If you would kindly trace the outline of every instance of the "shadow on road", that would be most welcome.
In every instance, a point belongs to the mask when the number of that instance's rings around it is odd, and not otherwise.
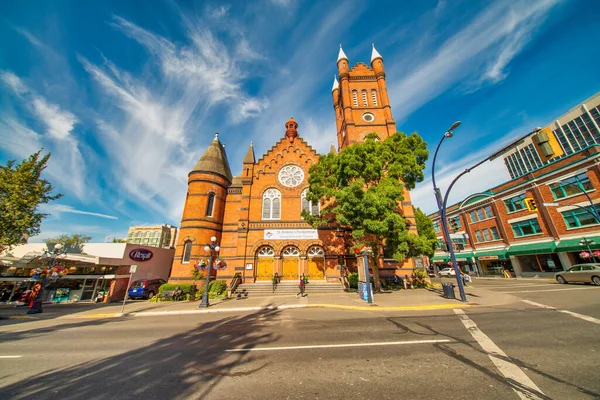
[[[279,314],[276,309],[239,316],[234,316],[200,324],[195,328],[157,341],[149,346],[99,360],[78,364],[68,368],[54,369],[6,386],[0,392],[0,398],[21,399],[87,399],[144,398],[170,399],[175,398],[205,398],[223,378],[252,374],[266,367],[269,363],[256,364],[262,357],[250,352],[225,352],[226,349],[240,348],[250,349],[279,339],[279,334],[261,332],[266,322]],[[135,340],[135,337],[115,337],[113,346],[117,347],[121,340]]]

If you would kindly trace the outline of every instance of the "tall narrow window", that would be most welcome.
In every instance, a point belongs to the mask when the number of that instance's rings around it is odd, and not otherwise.
[[[358,103],[357,92],[358,91],[354,90],[352,92],[353,103],[354,107],[358,107]]]
[[[367,91],[362,89],[362,94],[363,106],[365,107],[369,106],[368,105]]]
[[[319,209],[319,205],[317,201],[314,205],[312,201],[307,201],[306,197],[308,190],[309,189],[304,189],[302,193],[301,194],[301,210],[306,212],[313,216],[315,216],[319,215],[320,210]]]
[[[190,241],[186,241],[184,245],[183,257],[182,262],[185,263],[189,263],[191,256],[192,246],[192,242]]]
[[[376,90],[372,90],[371,93],[373,106],[378,106],[377,98],[377,94]]]
[[[268,189],[263,195],[263,204],[262,219],[280,219],[281,211],[281,193],[276,189]]]
[[[206,216],[211,217],[212,217],[213,213],[214,204],[215,198],[215,193],[210,193],[208,197],[208,199],[206,211]]]

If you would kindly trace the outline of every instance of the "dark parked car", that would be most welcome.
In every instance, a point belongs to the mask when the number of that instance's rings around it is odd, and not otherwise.
[[[557,282],[562,284],[571,283],[581,282],[586,283],[593,283],[596,285],[600,285],[600,264],[589,263],[591,264],[581,264],[575,265],[570,268],[566,271],[555,274],[555,278]]]
[[[135,281],[130,287],[128,291],[128,296],[133,299],[141,298],[150,299],[154,297],[159,291],[159,287],[167,282],[162,279],[145,279]]]

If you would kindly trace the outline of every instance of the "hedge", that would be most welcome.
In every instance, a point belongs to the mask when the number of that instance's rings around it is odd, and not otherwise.
[[[348,279],[350,288],[357,289],[358,287],[358,282],[359,276],[358,278],[358,273],[351,273],[348,275]]]
[[[190,300],[193,284],[167,284],[160,285],[159,294],[156,301],[158,301],[158,297],[162,298],[159,300],[164,300],[168,301],[173,299],[170,298],[163,298],[160,296],[163,292],[174,291],[178,286],[183,291],[184,295],[182,299]],[[227,285],[226,281],[222,280],[215,280],[209,282],[209,298],[222,298],[225,293],[226,293]],[[195,298],[192,300],[200,299],[204,293],[205,289],[205,281],[196,286]]]

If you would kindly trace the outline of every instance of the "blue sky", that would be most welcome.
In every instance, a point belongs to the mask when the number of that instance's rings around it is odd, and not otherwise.
[[[278,0],[205,2],[143,1],[30,1],[0,2],[0,161],[22,159],[41,148],[52,153],[47,176],[65,196],[42,209],[49,214],[36,241],[64,233],[87,233],[100,242],[108,236],[124,237],[130,224],[180,223],[188,173],[218,131],[226,147],[234,175],[241,171],[241,160],[251,140],[259,156],[284,135],[284,123],[291,114],[299,123],[299,134],[321,152],[326,152],[336,135],[331,90],[339,43],[352,63],[369,61],[373,41],[385,62],[389,95],[399,131],[418,132],[434,146],[455,119],[463,122],[453,139],[445,143],[438,159],[438,179],[443,187],[460,171],[509,141],[549,122],[599,90],[597,44],[600,38],[600,8],[594,0],[476,1],[413,0],[395,1],[345,1],[341,2]],[[451,202],[509,179],[500,162],[487,163],[456,187]],[[413,191],[413,203],[431,213],[435,206],[428,178]]]

